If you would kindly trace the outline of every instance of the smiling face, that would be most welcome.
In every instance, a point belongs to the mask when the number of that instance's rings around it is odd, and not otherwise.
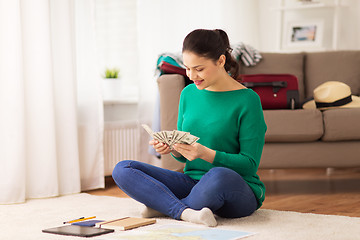
[[[183,61],[186,68],[186,73],[190,80],[192,80],[199,90],[200,89],[215,90],[219,86],[221,78],[226,72],[224,68],[225,60],[225,56],[221,55],[219,59],[215,62],[212,60],[198,55],[189,51],[185,51],[183,54]]]

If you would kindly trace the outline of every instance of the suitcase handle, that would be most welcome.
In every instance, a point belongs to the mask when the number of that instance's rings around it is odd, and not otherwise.
[[[286,88],[287,86],[287,82],[285,81],[274,81],[272,82],[242,82],[242,84],[246,87],[250,88],[257,87],[262,86],[260,87],[266,86],[273,87],[273,92],[276,93],[282,88]]]

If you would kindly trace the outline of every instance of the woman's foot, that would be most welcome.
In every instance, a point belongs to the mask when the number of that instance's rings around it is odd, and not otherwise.
[[[186,221],[199,224],[203,224],[210,227],[215,227],[217,224],[216,220],[212,211],[208,208],[204,208],[200,210],[195,210],[190,208],[186,208],[182,213],[180,218],[185,221]]]
[[[146,206],[145,204],[144,207],[141,212],[142,217],[146,218],[157,217],[162,217],[166,215],[162,213]]]

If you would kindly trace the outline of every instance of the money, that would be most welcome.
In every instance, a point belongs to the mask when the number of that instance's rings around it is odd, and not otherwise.
[[[172,149],[173,145],[177,143],[189,144],[189,145],[194,143],[199,140],[199,138],[190,134],[189,132],[180,131],[176,130],[170,131],[166,131],[154,132],[148,125],[144,124],[140,125],[146,130],[151,137],[158,141],[166,144]]]

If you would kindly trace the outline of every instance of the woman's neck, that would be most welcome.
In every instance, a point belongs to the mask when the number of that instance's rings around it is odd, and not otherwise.
[[[222,74],[218,79],[215,84],[212,85],[207,88],[206,89],[206,90],[213,91],[230,91],[242,89],[247,87],[245,87],[226,73],[224,74]]]

